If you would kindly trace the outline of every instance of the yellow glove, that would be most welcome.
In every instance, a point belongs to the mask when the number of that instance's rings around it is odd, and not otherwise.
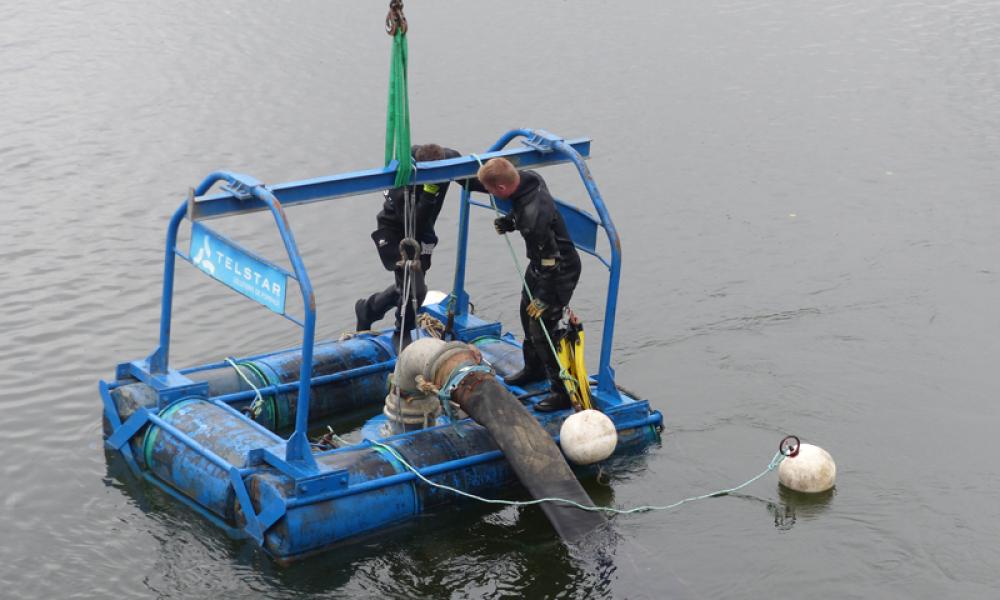
[[[548,310],[548,306],[543,302],[535,297],[526,309],[528,316],[533,319],[540,319],[546,310]]]

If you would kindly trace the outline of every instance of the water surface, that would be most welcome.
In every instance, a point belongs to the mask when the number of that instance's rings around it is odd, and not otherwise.
[[[389,50],[380,3],[183,1],[156,4],[101,0],[0,5],[0,159],[5,209],[0,225],[0,371],[6,378],[3,392],[0,584],[12,598],[669,597],[996,598],[1000,529],[996,384],[1000,295],[998,191],[1000,187],[1000,6],[986,0],[928,3],[897,0],[792,3],[772,1],[507,3],[409,2],[413,139],[438,141],[465,152],[482,151],[510,127],[533,127],[594,139],[591,164],[623,239],[625,264],[614,348],[619,381],[649,397],[667,420],[662,444],[609,467],[610,487],[587,483],[598,502],[626,506],[669,502],[741,483],[765,467],[782,435],[790,432],[830,450],[840,466],[836,493],[812,502],[782,494],[772,474],[735,496],[686,505],[676,511],[619,518],[603,559],[574,555],[561,546],[539,511],[463,506],[282,570],[246,542],[232,541],[162,493],[134,481],[103,451],[96,380],[111,377],[115,363],[147,356],[156,343],[164,233],[170,212],[209,171],[225,167],[273,183],[378,166],[382,151]],[[288,211],[318,296],[319,336],[334,337],[351,327],[353,300],[387,284],[368,237],[380,199],[375,194]],[[178,268],[172,361],[184,366],[296,343],[295,327],[182,265]],[[515,326],[519,284],[485,212],[472,221],[478,237],[469,285],[479,312]],[[574,303],[596,338],[605,288],[601,268],[591,260]],[[268,217],[257,215],[218,225],[267,255],[278,256],[278,242]],[[457,193],[441,218],[442,243],[429,283],[448,289]],[[546,170],[551,189],[570,202],[586,200],[571,169]]]

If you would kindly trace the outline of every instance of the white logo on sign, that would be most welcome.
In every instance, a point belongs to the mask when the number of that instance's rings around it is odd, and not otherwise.
[[[212,263],[211,258],[212,253],[207,236],[203,237],[203,244],[193,259],[193,261],[197,266],[211,275],[214,275],[215,271],[215,265]]]

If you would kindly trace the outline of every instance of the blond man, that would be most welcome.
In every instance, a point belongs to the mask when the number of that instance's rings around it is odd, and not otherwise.
[[[524,334],[523,352],[524,369],[504,379],[507,384],[520,387],[548,378],[551,390],[536,406],[536,410],[553,411],[570,407],[570,401],[559,375],[561,369],[546,340],[543,326],[551,333],[558,323],[573,294],[581,273],[581,261],[563,219],[542,177],[532,170],[519,171],[506,159],[494,158],[479,168],[476,181],[469,181],[470,190],[486,192],[511,202],[512,208],[508,215],[495,219],[494,226],[498,234],[516,231],[523,237],[529,262],[525,275],[528,290],[521,289],[520,315]]]

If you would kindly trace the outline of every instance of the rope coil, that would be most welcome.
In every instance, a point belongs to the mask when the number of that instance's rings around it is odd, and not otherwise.
[[[443,339],[445,331],[445,325],[439,320],[427,313],[420,313],[417,317],[417,326],[425,331],[431,336],[437,339]]]
[[[386,396],[383,413],[386,417],[395,422],[406,425],[419,425],[424,429],[435,421],[441,412],[441,406],[436,394],[411,395],[404,397],[391,393]]]

